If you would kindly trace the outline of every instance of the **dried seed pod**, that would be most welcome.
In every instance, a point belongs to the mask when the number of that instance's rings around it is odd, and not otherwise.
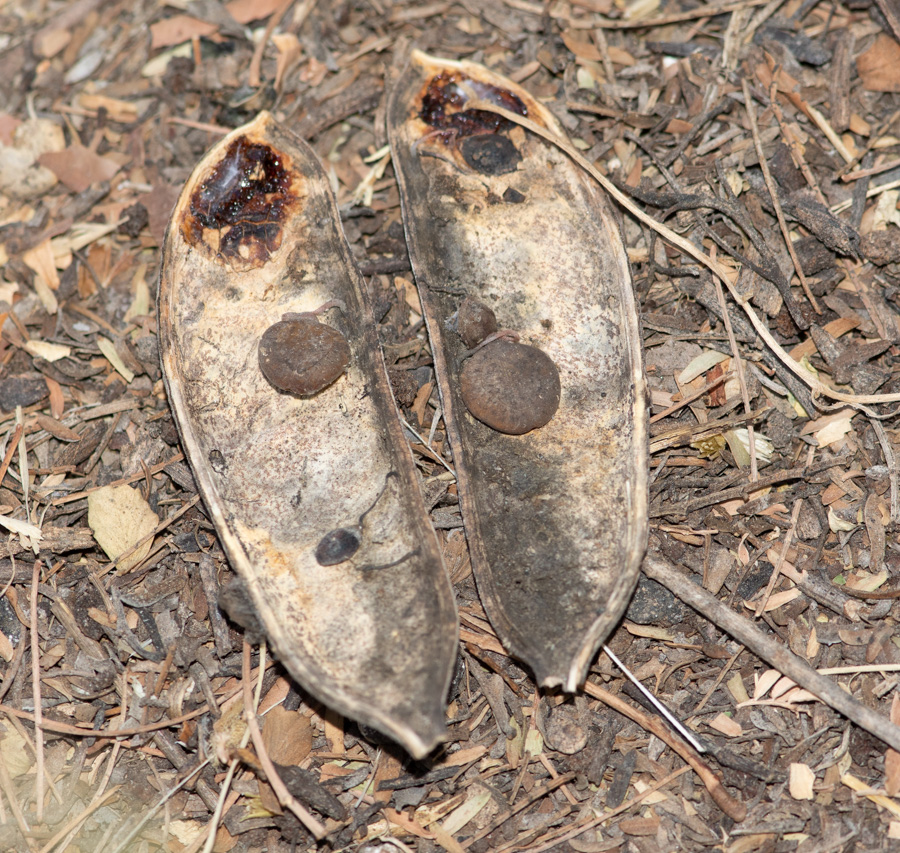
[[[351,355],[348,342],[340,331],[319,322],[313,313],[287,314],[278,322],[269,327],[261,337],[258,352],[260,370],[272,386],[281,391],[301,396],[309,396],[318,392],[331,384],[341,376],[349,363]]]
[[[467,409],[476,418],[498,432],[514,435],[520,435],[542,427],[549,422],[558,409],[561,390],[559,372],[551,358],[538,348],[504,339],[498,339],[481,348],[467,360],[460,374],[460,392]]]
[[[490,335],[498,330],[498,322],[492,309],[482,302],[472,297],[466,297],[459,308],[457,318],[457,329],[458,333],[468,348],[473,348]]]

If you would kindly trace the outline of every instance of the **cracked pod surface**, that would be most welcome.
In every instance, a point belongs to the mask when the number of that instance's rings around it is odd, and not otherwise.
[[[388,127],[411,259],[431,340],[445,421],[454,453],[462,510],[479,590],[493,624],[506,647],[533,669],[539,684],[576,691],[596,653],[628,605],[646,545],[648,470],[646,395],[638,321],[627,258],[618,223],[603,191],[556,147],[498,114],[467,106],[473,99],[500,107],[563,135],[553,116],[522,88],[474,63],[439,60],[415,51],[388,104]],[[460,380],[468,348],[458,333],[456,312],[467,296],[492,309],[500,326],[517,331],[522,342],[543,351],[559,369],[561,390],[559,407],[546,425],[519,436],[498,432],[473,417],[463,399]]]
[[[455,660],[457,622],[451,587],[420,495],[411,456],[398,422],[363,282],[349,254],[327,179],[311,149],[264,113],[214,146],[194,170],[173,213],[165,240],[158,304],[162,361],[168,394],[198,486],[230,560],[248,588],[252,602],[281,661],[304,687],[326,704],[391,736],[418,758],[428,753],[443,736],[445,696]],[[319,382],[309,378],[316,365],[297,359],[310,351],[310,330],[317,346],[338,345]],[[287,392],[275,387],[286,372]],[[284,372],[274,370],[280,357],[287,363]]]

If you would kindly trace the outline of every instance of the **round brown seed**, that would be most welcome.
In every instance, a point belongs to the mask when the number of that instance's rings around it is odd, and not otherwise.
[[[468,348],[473,348],[491,334],[498,330],[498,322],[492,309],[482,302],[472,297],[466,297],[458,309],[457,322],[457,329],[458,333]]]
[[[260,369],[266,379],[278,390],[301,396],[310,396],[330,385],[342,375],[350,361],[351,355],[349,345],[343,334],[335,328],[319,323],[314,314],[293,314],[270,326],[260,340],[258,351]]]
[[[493,429],[506,434],[520,435],[541,427],[548,423],[557,410],[560,401],[561,387],[558,369],[550,357],[535,347],[502,339],[498,339],[482,347],[465,362],[460,377],[460,389],[463,401],[473,416]]]

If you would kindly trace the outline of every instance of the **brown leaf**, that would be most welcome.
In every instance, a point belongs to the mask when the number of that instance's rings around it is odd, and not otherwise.
[[[210,36],[218,31],[218,26],[197,19],[187,15],[176,15],[151,25],[150,29],[152,38],[151,48],[156,49],[180,44],[196,37]]]
[[[892,38],[885,34],[880,34],[871,47],[857,58],[857,69],[865,89],[880,92],[900,92],[900,45]]]
[[[295,711],[289,711],[280,706],[275,706],[265,716],[262,737],[271,758],[283,765],[298,765],[308,756],[312,746],[312,732],[309,719]]]
[[[101,156],[76,142],[61,152],[43,154],[39,159],[39,163],[52,171],[63,184],[73,192],[81,192],[89,188],[92,184],[110,180],[119,170],[119,165],[109,158]]]
[[[283,4],[283,0],[233,0],[226,4],[226,9],[238,24],[247,24],[252,21],[267,18],[272,14]]]

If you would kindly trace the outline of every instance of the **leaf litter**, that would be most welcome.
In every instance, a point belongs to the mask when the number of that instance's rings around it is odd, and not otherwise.
[[[138,5],[81,0],[58,12],[25,2],[0,13],[0,66],[7,84],[0,98],[0,423],[3,457],[0,510],[9,532],[0,561],[3,676],[0,685],[0,843],[9,850],[117,850],[133,831],[135,849],[247,851],[313,848],[308,830],[266,790],[266,771],[249,755],[237,764],[222,803],[224,766],[203,765],[247,684],[260,694],[262,742],[293,796],[323,825],[332,849],[523,850],[878,849],[900,834],[898,754],[646,577],[609,647],[704,740],[709,771],[747,810],[741,823],[719,809],[700,777],[658,736],[594,697],[605,692],[638,709],[643,698],[601,653],[582,696],[537,694],[531,676],[505,654],[480,605],[468,560],[449,448],[404,243],[396,183],[385,150],[384,95],[411,44],[440,55],[478,60],[519,82],[554,112],[583,158],[651,217],[664,223],[713,263],[697,262],[627,213],[621,214],[642,316],[652,416],[651,550],[869,709],[897,722],[898,477],[895,444],[900,297],[898,42],[891,5],[737,2],[725,5],[589,2],[347,3]],[[464,647],[450,699],[450,741],[431,761],[417,763],[298,692],[271,658],[240,646],[259,637],[222,619],[216,597],[231,575],[180,449],[159,374],[154,287],[163,228],[181,184],[209,145],[263,108],[310,139],[331,175],[348,239],[367,277],[394,392],[408,425],[422,489],[457,589]],[[127,488],[139,501],[148,527],[108,550],[88,511],[109,488]],[[40,561],[34,627],[29,603],[35,559]],[[42,726],[35,730],[34,673],[39,675]]]

